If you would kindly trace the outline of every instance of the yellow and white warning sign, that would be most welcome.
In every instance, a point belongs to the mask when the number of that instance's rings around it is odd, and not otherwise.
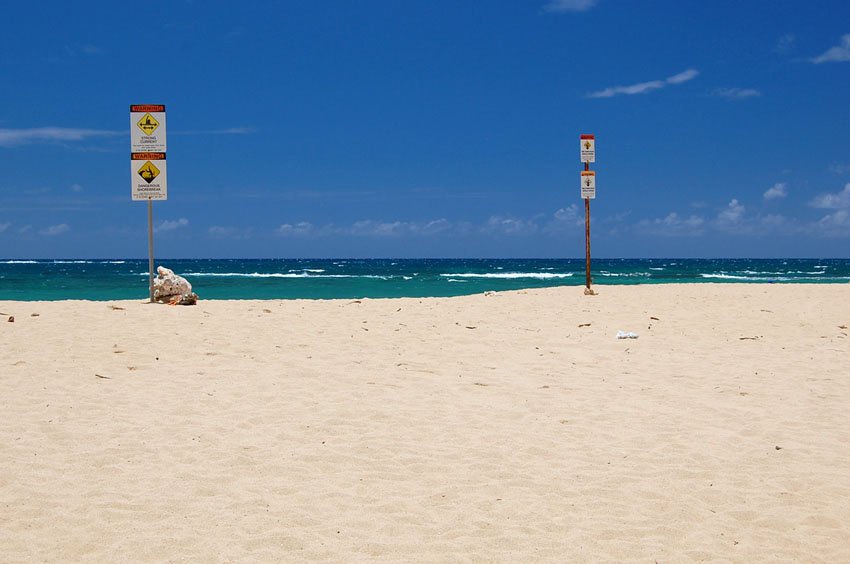
[[[596,191],[595,171],[581,171],[581,199],[595,199]]]
[[[138,104],[130,106],[131,152],[166,152],[166,121],[165,106],[157,104]]]
[[[146,112],[144,116],[138,121],[136,125],[148,136],[152,136],[154,132],[159,127],[159,123],[155,117],[148,112]]]
[[[580,155],[581,157],[580,162],[585,163],[595,163],[595,135],[591,134],[582,134],[580,137]]]
[[[158,152],[137,152],[131,154],[131,182],[132,200],[167,200],[166,154]]]

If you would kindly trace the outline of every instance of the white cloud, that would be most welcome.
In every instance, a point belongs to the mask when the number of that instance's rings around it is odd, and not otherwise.
[[[597,4],[598,0],[550,0],[550,2],[545,5],[543,9],[546,12],[555,13],[578,12],[589,10]]]
[[[844,174],[850,172],[850,165],[834,163],[829,166],[830,171],[836,174]]]
[[[538,226],[534,221],[500,216],[491,216],[486,223],[480,230],[484,233],[490,234],[519,235],[533,233],[538,230]]]
[[[361,235],[385,237],[386,236],[395,236],[399,235],[403,232],[408,230],[409,224],[399,221],[387,222],[383,221],[363,220],[354,223],[351,228],[351,233],[355,235]]]
[[[740,223],[743,217],[746,208],[736,199],[732,199],[726,207],[717,215],[717,223],[721,226],[731,226]]]
[[[786,197],[787,194],[786,183],[776,183],[776,184],[763,193],[763,198],[766,200],[770,200],[782,198]]]
[[[46,236],[56,236],[68,232],[70,229],[69,225],[63,223],[61,224],[50,226],[40,231],[39,230],[39,234]]]
[[[83,187],[79,184],[72,184],[70,188],[73,192],[81,192],[83,189]]]
[[[845,34],[842,37],[838,45],[829,49],[820,55],[809,59],[810,63],[819,64],[827,62],[843,62],[850,61],[850,34]]]
[[[695,69],[687,69],[687,70],[667,78],[666,82],[670,84],[678,84],[686,82],[691,80],[696,77],[700,73]]]
[[[440,219],[429,221],[422,224],[411,224],[411,229],[413,232],[427,235],[431,235],[441,233],[450,230],[452,226],[451,222],[444,218],[440,218]]]
[[[761,92],[758,90],[750,88],[740,88],[734,87],[732,88],[720,88],[716,89],[711,93],[715,96],[721,97],[730,100],[739,100],[761,96]]]
[[[841,192],[823,194],[819,195],[810,202],[810,205],[817,208],[838,209],[850,209],[850,183],[847,183]]]
[[[453,223],[444,218],[421,222],[360,220],[346,227],[329,224],[318,226],[306,221],[293,224],[283,224],[274,231],[280,236],[307,236],[316,237],[332,235],[342,235],[376,237],[421,236],[432,236],[451,231],[460,232],[468,231],[469,227],[464,223]]]
[[[177,220],[166,220],[162,221],[159,225],[154,228],[154,232],[167,232],[172,231],[185,226],[189,225],[189,220],[185,218],[181,218]]]
[[[6,231],[12,224],[8,222],[4,223],[0,223],[0,233],[2,233]]]
[[[13,129],[0,128],[0,147],[12,147],[29,144],[68,141],[82,141],[90,138],[103,137],[113,137],[126,135],[126,131],[117,131],[52,127],[41,127],[43,128]]]
[[[86,45],[81,48],[81,52],[88,55],[103,55],[103,50],[96,46],[92,45]]]
[[[608,98],[622,94],[629,95],[642,94],[663,88],[670,84],[675,85],[689,81],[696,77],[700,72],[695,69],[688,69],[684,71],[663,80],[654,80],[626,86],[621,86],[609,87],[599,91],[589,93],[586,97],[593,98]]]
[[[282,224],[276,231],[277,234],[284,236],[304,236],[312,234],[314,231],[314,226],[309,222],[304,221],[294,224]]]
[[[577,204],[571,204],[569,207],[558,209],[554,214],[555,221],[562,222],[567,224],[580,225],[584,224],[584,217],[582,213],[581,215]]]
[[[828,232],[832,232],[837,229],[846,228],[850,228],[850,211],[843,209],[827,215],[820,219],[817,226]]]
[[[748,216],[744,205],[736,199],[732,199],[725,208],[721,210],[712,221],[696,215],[685,217],[673,212],[661,219],[643,220],[637,223],[636,228],[640,231],[663,236],[697,236],[709,232],[756,236],[764,236],[775,233],[788,234],[801,231],[806,228],[797,221],[778,214],[756,215]]]
[[[627,86],[623,86],[609,87],[600,91],[590,93],[587,96],[591,98],[607,98],[622,94],[630,95],[646,93],[655,90],[659,89],[664,87],[664,82],[656,80]]]

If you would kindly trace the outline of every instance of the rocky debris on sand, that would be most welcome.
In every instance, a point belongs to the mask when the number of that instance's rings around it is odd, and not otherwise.
[[[163,303],[168,303],[172,305],[193,305],[197,302],[198,296],[192,292],[192,286],[186,279],[176,274],[170,269],[161,266],[157,268],[157,276],[153,279],[154,300]]]

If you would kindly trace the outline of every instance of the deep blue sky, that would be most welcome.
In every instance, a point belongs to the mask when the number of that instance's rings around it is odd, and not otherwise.
[[[16,2],[5,5],[0,53],[0,258],[147,257],[146,203],[130,201],[128,105],[132,103],[165,103],[168,111],[169,201],[154,204],[157,257],[579,257],[584,255],[583,203],[579,196],[579,134],[597,135],[597,199],[592,202],[594,255],[601,257],[850,256],[850,2],[838,1],[529,0],[519,1],[368,0],[305,2]]]

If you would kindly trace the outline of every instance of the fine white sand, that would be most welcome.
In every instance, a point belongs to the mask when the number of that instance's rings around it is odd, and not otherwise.
[[[171,307],[140,302],[0,302],[0,558],[3,562],[60,561],[505,561],[759,561],[850,562],[850,285],[698,285],[597,287],[601,295],[587,296],[573,287],[440,299],[305,301],[203,301],[194,307]],[[617,330],[638,332],[637,340],[616,340]]]

